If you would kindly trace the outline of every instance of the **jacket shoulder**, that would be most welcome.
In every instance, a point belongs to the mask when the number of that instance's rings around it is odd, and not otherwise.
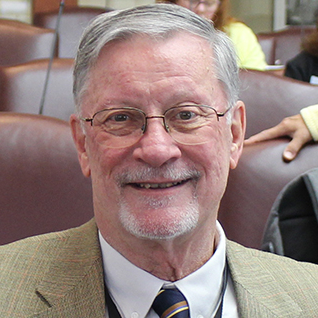
[[[318,265],[311,263],[299,262],[287,257],[276,255],[271,253],[244,247],[233,242],[227,241],[227,255],[231,276],[233,280],[236,294],[240,307],[243,312],[251,307],[251,303],[259,305],[262,304],[262,308],[272,312],[280,312],[284,309],[284,316],[281,312],[277,317],[308,317],[316,317],[318,310]],[[296,310],[300,312],[300,314],[296,314]]]
[[[57,270],[61,272],[60,279],[65,280],[64,286],[72,285],[72,281],[68,282],[67,277],[71,277],[72,264],[76,264],[83,260],[98,258],[100,254],[98,240],[97,229],[94,220],[82,225],[82,226],[64,231],[46,234],[32,237],[11,243],[6,245],[0,246],[0,317],[20,317],[22,311],[27,318],[32,313],[47,309],[48,304],[36,293],[37,287],[57,272]],[[54,270],[51,274],[52,267]]]
[[[92,220],[78,227],[69,229],[67,230],[38,235],[19,240],[11,243],[0,246],[0,264],[9,260],[3,256],[7,255],[9,256],[18,253],[21,257],[21,255],[25,255],[26,257],[31,254],[34,256],[34,254],[41,254],[38,249],[53,248],[56,244],[57,248],[60,244],[63,244],[70,239],[74,239],[79,236],[82,237],[86,232],[90,232],[95,229],[97,232],[96,226],[94,220]]]
[[[268,264],[266,270],[277,272],[281,269],[281,270],[285,271],[286,266],[291,268],[298,269],[304,268],[305,269],[314,275],[318,275],[318,265],[316,264],[305,262],[300,262],[288,257],[282,256],[267,252],[252,248],[248,248],[241,245],[231,241],[227,241],[228,253],[228,257],[231,259],[240,260],[244,261],[250,259],[253,264],[253,261],[261,262],[264,264]]]

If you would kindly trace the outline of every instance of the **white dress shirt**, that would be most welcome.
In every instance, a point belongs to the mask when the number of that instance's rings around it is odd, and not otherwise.
[[[202,266],[197,270],[189,275],[179,280],[172,283],[158,278],[134,265],[109,245],[99,232],[99,237],[101,245],[105,278],[105,282],[109,291],[110,295],[117,307],[119,312],[123,318],[158,318],[158,315],[150,308],[158,292],[163,285],[176,286],[187,299],[189,306],[191,318],[212,318],[216,313],[222,288],[224,266],[225,268],[226,242],[225,235],[221,225],[217,222],[217,229],[220,235],[220,240],[215,252],[211,258]],[[224,298],[223,311],[222,318],[238,318],[237,305],[231,278],[229,274],[228,280]]]

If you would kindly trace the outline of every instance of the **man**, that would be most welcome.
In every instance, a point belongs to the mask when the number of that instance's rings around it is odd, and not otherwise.
[[[303,108],[300,112],[300,114],[288,117],[282,120],[282,122],[275,126],[266,130],[262,131],[256,135],[252,136],[245,141],[245,145],[249,145],[254,143],[272,139],[280,137],[287,136],[291,137],[291,140],[287,146],[284,150],[283,155],[284,160],[288,162],[294,160],[300,151],[308,142],[313,141],[318,142],[318,104]]]
[[[245,126],[244,104],[238,100],[238,71],[235,54],[230,42],[223,33],[215,31],[209,22],[178,6],[164,5],[144,6],[99,16],[84,33],[76,60],[74,72],[74,94],[78,113],[72,116],[70,122],[83,174],[92,179],[95,219],[79,228],[27,239],[0,248],[0,317],[7,317],[172,317],[229,317],[315,317],[318,311],[317,266],[310,264],[302,264],[282,257],[247,249],[227,240],[217,218],[218,207],[226,186],[229,169],[235,168],[242,150]],[[172,301],[172,295],[177,294],[178,304],[170,304],[165,314],[160,313],[165,302]]]

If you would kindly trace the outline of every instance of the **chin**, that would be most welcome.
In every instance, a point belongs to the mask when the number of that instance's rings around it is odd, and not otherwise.
[[[199,212],[196,206],[192,204],[182,210],[182,214],[180,214],[180,208],[175,213],[170,208],[169,214],[164,217],[160,215],[160,211],[156,210],[156,216],[146,215],[141,216],[133,213],[127,209],[121,209],[120,216],[120,220],[123,226],[129,233],[138,238],[154,240],[170,240],[188,233],[197,227],[199,218]]]

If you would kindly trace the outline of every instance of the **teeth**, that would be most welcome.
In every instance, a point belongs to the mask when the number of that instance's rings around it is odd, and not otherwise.
[[[138,185],[140,188],[151,189],[149,188],[154,189],[162,188],[160,189],[168,188],[172,187],[178,184],[180,184],[180,182],[172,182],[168,183],[155,183],[149,184],[151,183],[138,184]]]

